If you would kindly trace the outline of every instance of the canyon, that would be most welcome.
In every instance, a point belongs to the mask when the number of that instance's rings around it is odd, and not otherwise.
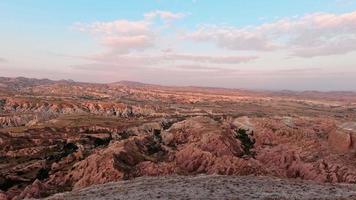
[[[125,81],[107,84],[84,83],[67,80],[54,81],[46,79],[20,78],[0,78],[0,200],[41,198],[58,199],[78,199],[85,198],[89,191],[98,191],[107,195],[116,195],[109,192],[110,188],[126,189],[132,192],[132,186],[143,180],[156,183],[154,191],[158,191],[160,183],[164,182],[180,189],[197,187],[196,191],[205,191],[209,182],[220,181],[227,184],[246,183],[251,188],[261,187],[265,190],[272,190],[268,185],[281,181],[286,188],[282,187],[280,196],[276,193],[270,196],[261,193],[261,197],[239,195],[240,199],[290,199],[284,193],[291,190],[302,190],[311,191],[308,198],[294,191],[295,199],[312,199],[313,194],[316,199],[356,199],[356,92],[334,92],[254,91],[232,89],[197,87],[171,87]],[[223,194],[221,186],[217,187],[215,182],[214,190],[218,193],[211,192],[210,199],[224,198],[213,194]],[[130,199],[140,199],[129,194]],[[95,195],[88,198],[101,199]],[[329,190],[338,190],[330,194]],[[116,194],[124,195],[123,191]]]

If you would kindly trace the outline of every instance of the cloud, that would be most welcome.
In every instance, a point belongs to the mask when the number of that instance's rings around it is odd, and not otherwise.
[[[99,40],[104,47],[108,48],[112,53],[119,54],[126,54],[136,50],[143,51],[150,48],[154,47],[156,42],[157,34],[158,34],[154,27],[154,20],[158,18],[166,22],[182,18],[186,15],[182,13],[175,13],[167,11],[157,10],[144,14],[144,15],[142,20],[133,21],[125,19],[120,19],[113,21],[105,22],[83,23],[74,23],[74,29],[83,32],[89,33]]]
[[[95,55],[83,57],[89,59],[97,63],[103,63],[108,64],[109,68],[118,67],[123,65],[132,67],[156,65],[161,64],[174,64],[177,62],[184,62],[184,64],[194,63],[215,64],[236,64],[249,62],[258,58],[255,56],[227,56],[205,55],[175,53],[171,46],[171,42],[165,45],[163,41],[176,41],[176,34],[166,34],[165,30],[168,27],[155,20],[158,18],[164,21],[171,21],[185,17],[184,13],[174,13],[167,11],[157,10],[144,14],[142,20],[132,21],[125,19],[121,19],[109,22],[77,23],[73,26],[76,30],[90,34],[99,40],[100,44],[107,49],[103,52]],[[90,69],[90,65],[86,65],[87,69]],[[158,52],[153,48],[157,47]],[[115,64],[120,62],[120,65]]]
[[[96,33],[108,35],[120,34],[125,35],[131,35],[129,34],[138,35],[145,34],[151,31],[149,27],[150,23],[146,21],[142,20],[143,21],[131,21],[124,19],[119,19],[121,20],[117,20],[109,22],[96,22],[88,24],[84,23],[78,23],[74,24],[74,28],[77,30],[84,32]]]
[[[151,65],[155,65],[159,63],[160,63],[161,58],[160,56],[146,55],[127,55],[107,54],[103,53],[105,54],[100,54],[92,56],[87,57],[85,58],[92,61],[95,63],[101,64],[105,64],[117,66],[117,70],[119,68],[133,67],[131,68],[137,67],[141,67],[145,66],[149,67]]]
[[[202,42],[203,41],[212,41],[216,43],[220,47],[233,50],[258,50],[263,51],[276,49],[278,45],[271,42],[263,33],[256,31],[247,29],[243,29],[232,27],[221,27],[214,25],[207,25],[201,27],[197,30],[191,33],[187,34],[187,38],[193,40]]]
[[[356,1],[354,0],[335,0],[336,5],[343,6],[350,6],[354,3],[356,3]]]
[[[175,13],[167,11],[157,10],[154,11],[150,12],[144,14],[144,18],[147,20],[152,20],[158,17],[159,18],[166,21],[175,20],[183,18],[187,15],[183,13]]]
[[[139,69],[139,67],[135,66],[129,66],[124,64],[118,63],[114,64],[106,63],[88,63],[90,64],[85,64],[71,65],[70,67],[73,69],[89,71],[107,71],[111,72],[120,69],[120,71],[124,70],[128,70]]]
[[[166,54],[163,59],[172,60],[179,60],[197,62],[204,63],[208,63],[227,64],[233,64],[244,63],[249,62],[258,58],[257,56],[218,56],[204,55],[184,54]]]
[[[0,63],[4,63],[8,61],[7,60],[3,58],[0,57]]]
[[[246,71],[247,76],[248,75],[259,76],[269,76],[273,77],[280,76],[284,77],[299,76],[303,76],[308,75],[317,76],[324,75],[330,72],[326,72],[323,68],[314,67],[311,67],[307,68],[301,68],[281,69],[266,70],[252,71]]]
[[[87,57],[88,59],[100,62],[113,63],[123,63],[129,66],[152,65],[162,63],[168,63],[181,61],[194,63],[211,64],[228,64],[230,65],[250,62],[259,58],[256,56],[218,56],[206,55],[186,54],[182,54],[174,53],[176,54],[168,53],[157,53],[152,55],[145,54],[127,55],[105,54],[101,54],[89,57]]]
[[[162,51],[160,52],[166,53],[170,53],[174,51],[172,48],[165,48],[160,50]]]
[[[129,53],[131,49],[132,50],[144,50],[153,46],[154,46],[154,39],[152,36],[146,35],[135,35],[131,36],[110,36],[103,38],[102,43],[106,46],[111,47],[113,52],[118,53]]]
[[[111,52],[119,54],[125,54],[130,52],[134,50],[144,50],[153,46],[154,46],[155,36],[154,32],[150,29],[150,23],[146,21],[137,21],[119,20],[109,22],[97,22],[89,24],[78,23],[74,25],[75,29],[83,32],[87,32],[93,35],[94,37],[99,39],[102,45],[108,48]]]
[[[208,73],[213,73],[213,75],[228,75],[226,74],[232,75],[230,74],[235,74],[240,71],[236,69],[217,67],[212,67],[199,65],[195,65],[191,64],[193,65],[178,65],[174,66],[176,70],[180,71],[197,72],[205,73],[210,74]]]
[[[213,42],[220,47],[232,50],[248,50],[261,51],[286,50],[295,56],[304,57],[310,57],[331,55],[344,54],[356,50],[356,12],[341,14],[319,13],[310,14],[300,17],[286,18],[270,23],[266,23],[258,26],[238,27],[234,27],[211,25],[201,26],[196,30],[186,35],[186,38],[196,41],[208,41]]]
[[[174,67],[178,69],[189,70],[198,70],[201,71],[199,70],[207,71],[205,70],[212,71],[210,70],[214,71],[219,70],[222,68],[214,67],[210,67],[198,65],[178,65]]]
[[[356,38],[349,38],[345,37],[347,38],[341,38],[337,40],[328,42],[328,43],[318,45],[307,47],[299,47],[295,48],[292,54],[293,55],[301,57],[307,57],[305,58],[312,57],[321,56],[336,55],[345,54],[356,50]]]

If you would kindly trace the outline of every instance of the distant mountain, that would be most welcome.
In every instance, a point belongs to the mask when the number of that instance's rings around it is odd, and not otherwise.
[[[30,87],[40,85],[50,84],[54,82],[54,81],[47,79],[38,79],[32,78],[18,77],[14,78],[4,77],[0,77],[0,85],[3,87],[5,87],[13,89],[18,89],[24,87]]]
[[[56,81],[48,79],[41,79],[21,77],[17,77],[13,78],[9,77],[0,77],[0,91],[17,91],[24,88],[29,87],[33,87],[47,85],[56,85],[60,88],[58,84],[62,85],[75,85],[86,86],[105,87],[109,86],[118,87],[124,87],[140,89],[146,90],[147,88],[154,89],[179,92],[184,92],[188,91],[193,92],[198,92],[219,94],[234,93],[240,95],[257,95],[276,96],[291,97],[301,99],[305,98],[314,99],[344,100],[352,99],[356,99],[356,92],[346,91],[330,91],[326,92],[318,91],[302,91],[282,90],[278,91],[262,90],[258,91],[256,90],[234,89],[215,87],[186,86],[165,86],[125,80],[106,84],[93,83],[77,82],[69,79],[67,80],[60,80]]]
[[[120,81],[107,84],[110,85],[118,85],[122,86],[135,87],[144,87],[153,86],[157,86],[159,85],[149,84],[138,82],[132,81],[122,80],[124,81]]]
[[[64,83],[66,84],[75,83],[74,81],[69,79],[67,80],[62,80],[56,81],[48,79],[38,79],[34,78],[18,77],[0,77],[0,87],[4,88],[13,89],[20,89],[26,87],[31,87],[43,85],[48,85],[58,83]]]

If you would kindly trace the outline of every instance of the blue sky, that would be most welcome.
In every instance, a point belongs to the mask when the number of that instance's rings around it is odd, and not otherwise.
[[[202,0],[132,0],[128,1],[70,0],[53,1],[45,0],[1,0],[0,5],[0,76],[25,76],[56,79],[69,79],[92,82],[109,82],[121,80],[129,80],[170,85],[184,85],[217,86],[235,88],[266,89],[321,90],[356,90],[356,45],[352,45],[356,40],[356,0],[311,0],[292,1],[274,0],[268,1],[254,0],[248,1],[236,0],[224,1]]]

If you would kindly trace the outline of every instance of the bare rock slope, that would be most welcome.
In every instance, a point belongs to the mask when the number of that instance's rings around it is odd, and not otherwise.
[[[192,176],[148,177],[141,177],[131,181],[122,181],[93,186],[81,190],[58,194],[46,199],[49,200],[79,200],[84,199],[89,200],[120,199],[140,200],[141,199],[223,199],[246,200],[289,200],[293,199],[304,200],[351,200],[356,199],[356,185],[342,185],[320,184],[311,182],[291,180],[285,180],[266,177],[240,176],[200,175],[202,176]]]

